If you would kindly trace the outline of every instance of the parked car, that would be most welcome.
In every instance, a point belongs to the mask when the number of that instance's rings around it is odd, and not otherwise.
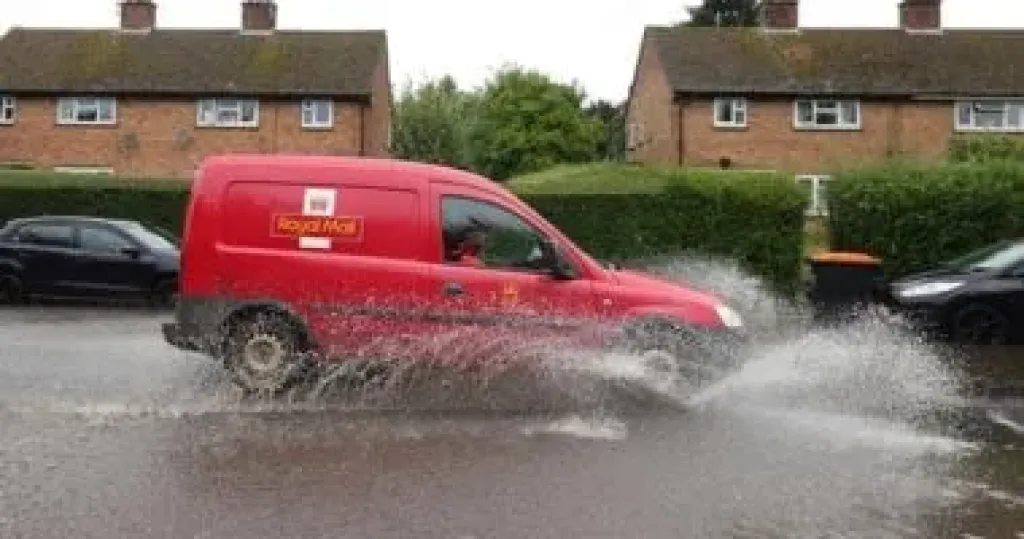
[[[326,361],[360,361],[381,355],[461,365],[465,369],[484,368],[502,362],[527,366],[538,357],[524,345],[533,344],[550,351],[564,345],[587,347],[627,342],[666,368],[667,356],[714,360],[727,367],[743,343],[741,317],[716,296],[638,272],[613,270],[599,264],[525,203],[497,183],[472,173],[438,166],[394,160],[346,157],[233,155],[207,158],[193,183],[185,220],[180,296],[175,322],[163,325],[165,340],[180,349],[204,352],[223,361],[241,387],[273,393],[288,387],[296,378],[305,357],[322,366]],[[440,338],[452,338],[448,346],[437,343]]]
[[[38,216],[13,219],[0,228],[0,301],[17,302],[30,297],[97,299],[101,300],[139,298],[144,299],[156,306],[169,306],[176,298],[180,255],[178,249],[171,241],[136,221],[79,216]]]
[[[903,315],[917,327],[934,336],[959,343],[976,344],[1003,344],[1018,343],[1024,340],[1024,239],[1012,239],[995,243],[939,265],[934,269],[905,276],[884,286],[883,301],[896,312]]]

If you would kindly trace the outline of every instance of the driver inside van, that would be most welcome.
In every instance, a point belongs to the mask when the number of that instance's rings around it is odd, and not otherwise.
[[[486,266],[481,259],[487,236],[487,227],[482,222],[471,218],[471,223],[457,231],[445,233],[446,244],[451,246],[446,252],[446,260],[463,266],[480,267]]]

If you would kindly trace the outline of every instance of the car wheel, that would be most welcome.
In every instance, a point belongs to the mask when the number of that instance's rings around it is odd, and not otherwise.
[[[982,304],[971,304],[957,311],[953,319],[953,336],[955,341],[965,344],[984,345],[999,345],[1008,343],[1010,333],[1010,323],[1008,318],[998,310],[990,306]]]
[[[290,388],[299,378],[306,366],[303,360],[305,355],[300,332],[288,317],[277,313],[264,311],[247,315],[232,322],[229,327],[224,357],[225,365],[235,382],[248,392],[274,396]]]
[[[0,304],[16,304],[23,302],[23,287],[20,280],[16,277],[8,275],[6,276],[0,276]]]
[[[156,308],[170,308],[175,306],[178,298],[178,287],[177,280],[173,279],[162,279],[155,284],[150,293],[149,300],[150,305]]]

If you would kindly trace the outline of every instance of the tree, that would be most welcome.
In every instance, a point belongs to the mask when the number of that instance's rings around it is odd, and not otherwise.
[[[602,130],[601,122],[585,111],[582,105],[585,98],[584,92],[575,85],[558,84],[540,72],[507,65],[485,84],[477,102],[475,121],[470,128],[469,147],[473,169],[498,181],[504,181],[515,175],[536,171],[558,164],[590,161],[595,157]]]
[[[412,84],[408,83],[393,108],[391,154],[399,158],[458,167],[465,167],[468,163],[466,148],[467,124],[466,119],[471,113],[474,97],[471,93],[461,91],[450,74],[437,79],[428,81],[418,88],[413,88]]]
[[[758,26],[761,0],[703,0],[702,4],[696,7],[690,7],[686,8],[690,16],[690,20],[681,24],[687,26],[699,27],[730,26]]]
[[[613,161],[622,161],[625,157],[625,103],[616,104],[606,100],[598,100],[589,105],[586,109],[587,114],[601,122],[603,131],[596,148],[596,158]]]

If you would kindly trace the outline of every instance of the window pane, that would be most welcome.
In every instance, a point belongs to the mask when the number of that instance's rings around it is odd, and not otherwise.
[[[19,242],[52,247],[72,247],[73,243],[73,230],[71,226],[59,225],[33,224],[35,225],[28,225],[19,230],[18,237]]]
[[[112,121],[114,117],[114,104],[112,99],[105,99],[98,102],[98,118],[102,121]]]
[[[305,125],[309,125],[314,123],[314,117],[313,110],[308,107],[304,107],[302,111],[302,123]]]
[[[858,122],[858,110],[857,103],[852,101],[846,101],[841,103],[841,118],[843,124],[852,125],[856,125]]]
[[[744,108],[737,108],[734,112],[734,119],[735,123],[741,125],[746,123],[746,114]]]
[[[972,103],[962,103],[958,105],[958,126],[966,128],[972,127]]]
[[[442,202],[444,219],[443,230],[445,261],[453,262],[457,261],[465,240],[472,231],[483,230],[483,249],[478,255],[486,268],[525,269],[535,268],[542,257],[539,234],[518,217],[510,212],[491,204],[459,197],[445,197]]]
[[[1019,127],[1024,126],[1024,102],[1015,101],[1008,104],[1008,115],[1007,122],[1009,127],[1019,128]]]
[[[258,103],[254,101],[243,101],[242,104],[242,110],[241,121],[246,122],[254,122],[256,118],[256,111],[258,107]]]
[[[797,106],[798,108],[798,122],[802,124],[808,124],[813,123],[814,119],[813,104],[808,101],[800,101]]]
[[[987,110],[983,112],[975,111],[975,126],[981,128],[1002,128],[1004,125],[1004,116],[1003,112],[991,112]]]
[[[815,124],[826,126],[838,125],[838,113],[833,110],[817,110],[815,117]]]
[[[316,113],[316,122],[322,124],[329,124],[331,121],[331,103],[327,101],[320,101],[315,103],[314,109]]]
[[[733,119],[733,102],[730,100],[719,100],[716,102],[717,108],[716,118],[719,123],[732,123]]]
[[[816,106],[819,111],[823,110],[832,111],[838,107],[838,103],[833,100],[822,100],[817,102]]]
[[[59,103],[59,114],[61,119],[65,121],[73,121],[75,117],[75,111],[74,102],[70,99],[62,99]]]
[[[80,247],[84,250],[99,253],[119,253],[126,248],[131,247],[131,244],[113,232],[104,229],[94,228],[82,228],[80,231]]]

